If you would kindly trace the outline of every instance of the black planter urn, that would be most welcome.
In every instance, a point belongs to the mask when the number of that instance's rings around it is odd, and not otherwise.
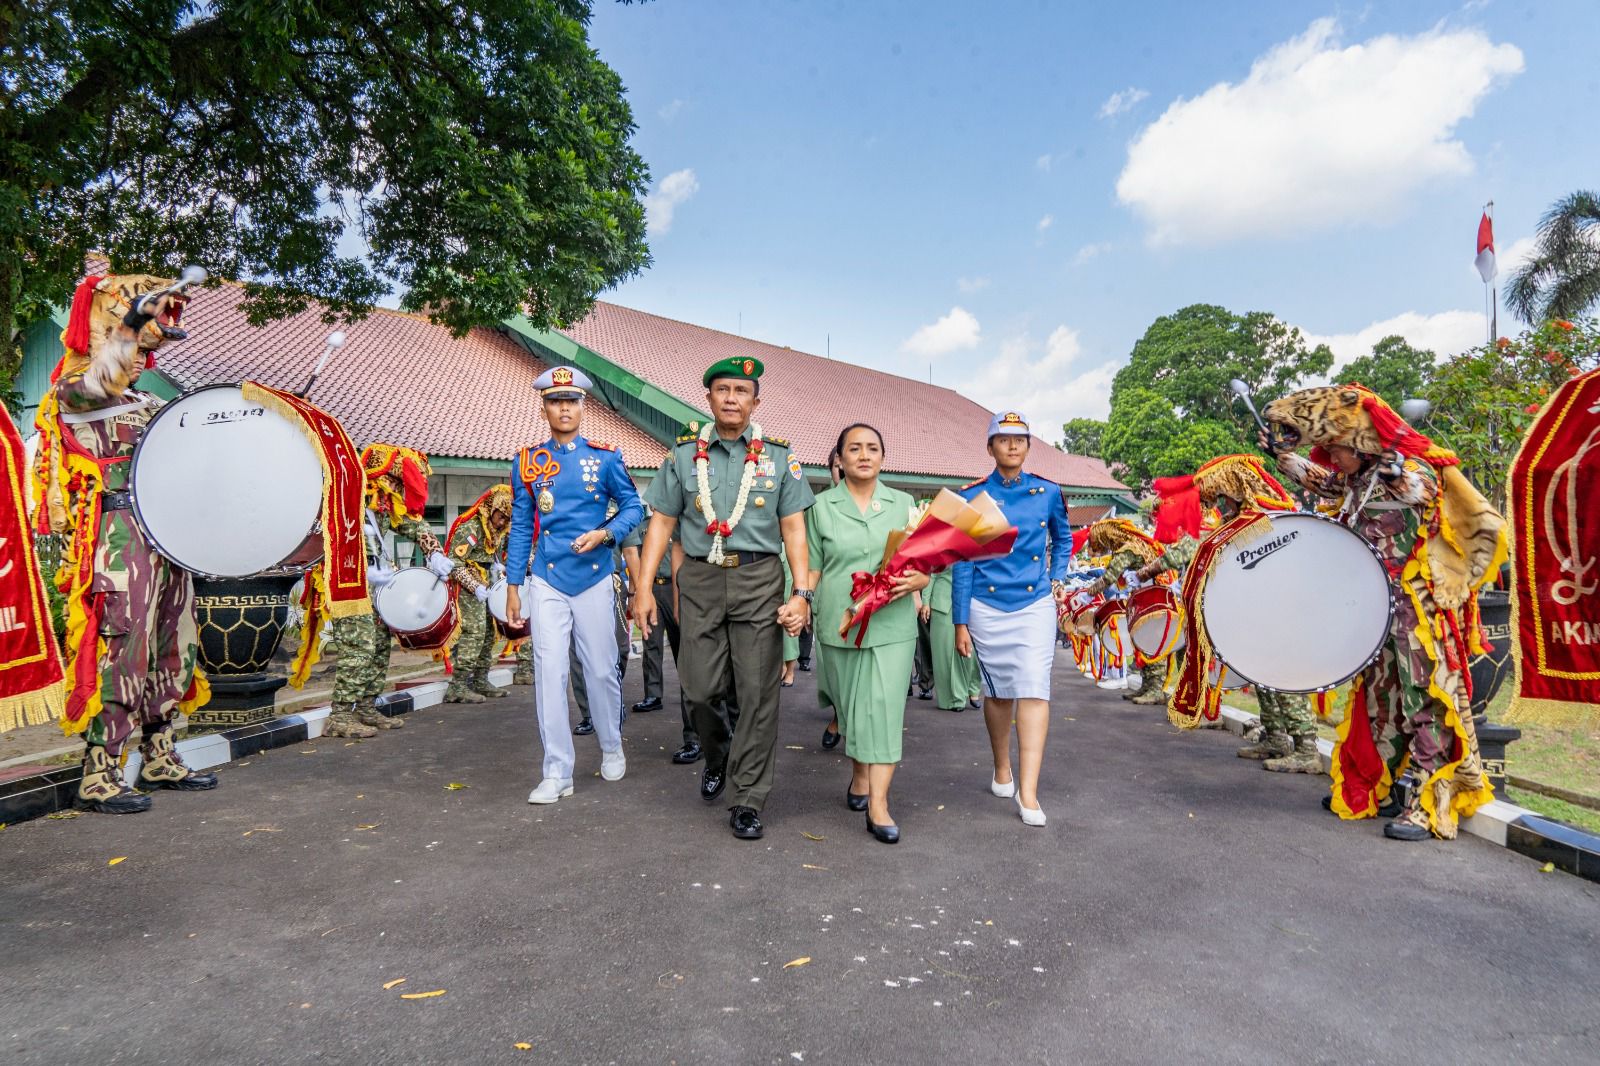
[[[211,687],[210,702],[189,716],[190,727],[219,729],[256,723],[273,718],[275,693],[287,683],[287,677],[268,670],[282,640],[291,610],[290,591],[300,576],[294,572],[235,579],[195,579],[197,619],[200,645],[199,662]]]
[[[1478,594],[1483,640],[1492,649],[1473,657],[1469,663],[1472,691],[1472,709],[1484,770],[1499,796],[1505,796],[1507,745],[1521,737],[1521,730],[1515,727],[1486,722],[1486,708],[1500,687],[1511,675],[1513,668],[1510,593],[1496,589],[1488,589]]]

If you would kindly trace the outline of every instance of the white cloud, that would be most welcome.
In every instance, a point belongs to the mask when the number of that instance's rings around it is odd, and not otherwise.
[[[1083,266],[1098,256],[1110,251],[1113,246],[1108,242],[1085,244],[1077,250],[1072,261],[1072,266]]]
[[[1132,87],[1114,93],[1102,104],[1097,117],[1101,119],[1107,119],[1130,110],[1150,95],[1147,90]]]
[[[1059,439],[1061,424],[1074,417],[1104,418],[1108,414],[1111,384],[1120,365],[1112,360],[1074,373],[1075,365],[1083,354],[1079,334],[1063,324],[1052,331],[1042,347],[1027,334],[1007,338],[994,358],[974,368],[973,376],[961,387],[963,392],[991,409],[1017,409],[1029,418],[1036,434],[1047,440]]]
[[[685,101],[681,99],[675,98],[658,110],[658,115],[664,120],[670,121],[676,117],[683,109],[686,105]]]
[[[1503,280],[1522,267],[1532,257],[1537,244],[1536,237],[1523,237],[1502,248],[1497,241],[1496,262],[1498,277]],[[1476,267],[1469,258],[1467,265],[1474,277],[1479,277]]]
[[[1049,173],[1052,166],[1052,154],[1046,153],[1037,158],[1035,165],[1039,171]]]
[[[1470,174],[1474,161],[1454,132],[1488,93],[1524,68],[1522,52],[1511,44],[1495,44],[1479,29],[1437,29],[1409,37],[1383,35],[1344,48],[1336,20],[1316,20],[1304,34],[1276,46],[1257,59],[1242,83],[1220,82],[1193,99],[1179,99],[1134,139],[1116,187],[1119,200],[1143,216],[1155,244],[1202,243],[1258,236],[1278,237],[1392,216],[1418,190],[1438,180]]]
[[[644,200],[647,216],[647,232],[649,236],[663,235],[669,231],[673,222],[676,209],[698,192],[699,185],[693,169],[683,169],[669,174],[658,183],[655,190],[645,196]]]
[[[1326,343],[1334,353],[1335,361],[1332,377],[1337,377],[1340,370],[1353,359],[1370,354],[1374,345],[1385,337],[1398,334],[1414,347],[1433,351],[1439,358],[1446,358],[1486,342],[1488,333],[1487,321],[1481,311],[1453,310],[1430,315],[1411,311],[1371,324],[1353,332],[1333,335],[1304,334],[1308,346]]]
[[[1053,224],[1054,220],[1052,214],[1046,214],[1036,223],[1036,230],[1041,234],[1048,230]]]
[[[961,277],[957,281],[958,290],[964,294],[970,294],[978,292],[991,286],[992,282],[988,276],[977,276],[975,277]]]
[[[910,354],[927,357],[941,356],[957,351],[976,347],[981,341],[981,329],[977,318],[961,307],[957,306],[933,323],[919,328],[901,345],[901,350]]]

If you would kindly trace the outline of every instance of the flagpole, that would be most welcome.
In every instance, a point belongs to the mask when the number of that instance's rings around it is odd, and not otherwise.
[[[1498,312],[1498,288],[1497,284],[1498,270],[1496,270],[1495,279],[1490,285],[1491,293],[1490,345],[1494,345],[1498,340],[1497,316]],[[1493,213],[1494,203],[1491,199],[1487,204],[1485,209],[1488,214],[1492,228],[1494,218]]]

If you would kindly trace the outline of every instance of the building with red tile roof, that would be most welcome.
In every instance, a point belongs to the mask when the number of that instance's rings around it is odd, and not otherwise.
[[[363,321],[341,327],[324,323],[320,307],[258,327],[246,321],[241,287],[227,282],[195,294],[184,314],[189,337],[159,351],[158,380],[148,375],[143,384],[171,396],[201,385],[250,379],[283,389],[301,389],[335,328],[347,336],[316,381],[309,398],[340,419],[358,446],[380,440],[418,448],[430,455],[436,474],[430,518],[445,522],[506,473],[518,448],[545,439],[547,432],[531,385],[551,365],[577,365],[596,382],[585,417],[585,436],[617,445],[641,483],[653,475],[676,436],[707,418],[701,374],[713,361],[735,355],[755,357],[765,364],[758,421],[773,436],[789,438],[815,485],[827,484],[826,458],[840,429],[851,421],[870,421],[885,435],[885,480],[920,495],[982,476],[992,468],[984,443],[991,412],[952,390],[602,302],[585,319],[562,331],[539,330],[519,317],[497,329],[477,328],[460,337],[418,315],[378,309]],[[1099,460],[1069,455],[1035,436],[1027,468],[1062,485],[1072,506],[1133,510],[1131,496]],[[54,320],[38,323],[25,336],[21,385],[26,402],[36,403],[59,356],[64,312]]]

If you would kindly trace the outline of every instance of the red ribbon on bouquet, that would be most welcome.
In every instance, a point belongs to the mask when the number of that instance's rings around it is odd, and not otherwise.
[[[895,581],[912,572],[930,574],[945,570],[955,562],[1002,556],[1010,551],[1018,536],[1018,529],[1013,525],[989,540],[980,542],[969,534],[929,514],[925,517],[875,573],[857,572],[852,575],[851,606],[839,631],[841,637],[856,627],[855,646],[860,648],[871,615],[891,601]]]

